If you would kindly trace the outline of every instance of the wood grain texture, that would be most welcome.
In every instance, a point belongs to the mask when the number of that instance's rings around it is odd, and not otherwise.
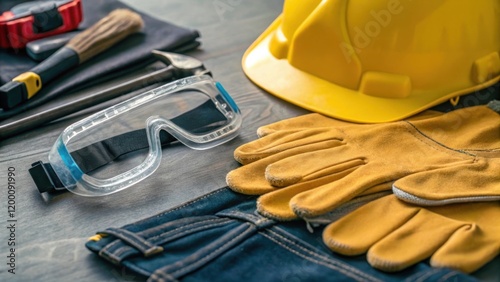
[[[40,196],[28,173],[31,163],[39,160],[46,161],[49,150],[62,130],[66,127],[96,110],[103,108],[138,93],[138,91],[15,137],[0,142],[0,187],[6,184],[6,172],[8,167],[16,167],[17,207],[16,216],[20,221],[16,232],[19,246],[17,253],[20,270],[13,281],[136,281],[140,279],[107,263],[84,248],[85,241],[97,231],[109,227],[118,227],[158,213],[221,187],[225,186],[225,174],[239,165],[231,155],[237,146],[256,138],[256,129],[262,125],[306,112],[294,107],[263,92],[246,78],[241,69],[240,62],[245,50],[282,10],[282,0],[255,0],[250,4],[243,1],[222,14],[218,13],[212,1],[200,0],[176,0],[166,1],[144,0],[130,0],[125,2],[138,9],[164,20],[201,31],[201,49],[188,54],[202,60],[213,73],[215,79],[221,82],[231,94],[242,111],[244,121],[240,135],[230,142],[209,150],[197,151],[181,146],[171,147],[165,150],[162,164],[155,174],[139,184],[112,195],[99,198],[85,198],[69,193],[50,198]],[[121,81],[119,80],[74,93],[71,97],[82,96]],[[6,223],[6,193],[2,192],[0,196],[0,220]],[[0,281],[10,281],[10,274],[1,271]],[[62,97],[52,103],[62,103],[70,97]],[[0,244],[1,254],[6,252],[6,244]],[[52,105],[47,103],[41,109]]]
[[[142,280],[105,262],[84,248],[85,240],[97,231],[110,227],[118,227],[155,214],[207,193],[225,185],[225,174],[239,165],[231,155],[236,147],[257,138],[256,130],[260,126],[309,112],[269,95],[250,82],[241,70],[241,58],[246,49],[275,18],[281,12],[283,0],[222,1],[234,3],[228,10],[219,11],[212,0],[125,0],[128,4],[161,19],[200,31],[202,45],[200,49],[188,54],[204,61],[206,67],[212,71],[214,78],[222,83],[241,109],[244,118],[240,135],[230,142],[206,151],[195,151],[183,146],[170,147],[164,151],[162,164],[155,174],[139,184],[113,195],[97,198],[85,198],[69,193],[51,198],[41,197],[27,172],[32,162],[40,160],[47,161],[48,152],[63,129],[94,111],[136,94],[136,92],[23,134],[0,142],[0,221],[5,223],[7,214],[6,203],[7,195],[5,188],[7,167],[16,168],[17,206],[16,216],[19,220],[17,235],[19,244],[18,259],[19,271],[14,279],[0,267],[0,281],[140,281]],[[82,95],[107,87],[107,83],[73,94]],[[2,241],[0,247],[2,255],[6,250],[6,244]],[[62,103],[69,97],[62,97],[53,103]],[[1,232],[1,239],[7,233]]]

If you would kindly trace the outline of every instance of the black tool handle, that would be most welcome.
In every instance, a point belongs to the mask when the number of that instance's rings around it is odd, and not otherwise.
[[[27,43],[26,47],[26,51],[29,57],[35,61],[39,62],[44,60],[68,43],[72,38],[82,31],[75,31],[73,32],[68,32],[40,39]]]
[[[174,70],[171,66],[165,68],[118,85],[104,90],[47,110],[40,113],[23,118],[19,118],[13,121],[0,126],[0,140],[4,140],[7,138],[23,132],[27,131],[36,127],[57,119],[103,102],[119,96],[126,93],[157,83],[172,80],[174,76]]]
[[[67,47],[63,47],[49,57],[45,60],[30,70],[39,75],[42,81],[42,85],[47,83],[66,71],[72,68],[77,66],[79,63],[79,57],[77,53],[72,49]]]
[[[64,46],[55,53],[32,69],[15,77],[12,81],[5,84],[0,87],[0,107],[6,110],[12,108],[34,96],[42,87],[44,85],[66,71],[78,65],[79,63],[79,55],[72,49]]]

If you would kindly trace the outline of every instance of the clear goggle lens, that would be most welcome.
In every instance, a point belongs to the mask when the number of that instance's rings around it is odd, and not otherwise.
[[[147,92],[95,114],[68,127],[61,135],[50,153],[49,160],[59,178],[69,191],[86,196],[97,196],[109,194],[122,190],[138,182],[154,172],[161,161],[161,146],[165,144],[181,143],[193,149],[208,149],[228,141],[235,137],[241,124],[241,116],[234,102],[221,85],[215,82],[208,76],[197,76],[178,80]]]

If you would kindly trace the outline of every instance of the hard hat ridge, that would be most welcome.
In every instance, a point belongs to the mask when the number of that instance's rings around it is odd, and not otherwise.
[[[283,14],[250,46],[243,58],[243,69],[250,79],[271,93],[285,100],[310,110],[341,119],[358,122],[384,122],[402,119],[450,99],[486,88],[499,82],[500,72],[500,0],[485,0],[478,3],[467,0],[416,1],[402,0],[376,0],[367,2],[340,0],[307,1],[285,0]]]

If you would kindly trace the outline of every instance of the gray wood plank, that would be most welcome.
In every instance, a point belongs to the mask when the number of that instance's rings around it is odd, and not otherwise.
[[[0,142],[0,185],[5,185],[7,167],[16,168],[16,197],[17,238],[18,272],[12,281],[134,281],[134,276],[103,261],[84,248],[85,241],[97,231],[111,226],[118,227],[155,214],[225,185],[225,174],[239,165],[232,157],[232,152],[237,146],[256,138],[255,132],[258,126],[295,114],[285,103],[266,94],[250,83],[241,70],[240,63],[242,54],[251,43],[281,11],[282,1],[275,0],[271,1],[261,0],[234,5],[232,9],[223,14],[218,13],[212,1],[197,0],[181,1],[130,0],[125,2],[136,8],[173,23],[200,30],[202,47],[191,55],[203,60],[205,64],[232,95],[242,110],[244,117],[243,130],[238,138],[228,143],[210,150],[196,151],[180,146],[169,148],[160,167],[153,176],[138,184],[119,193],[99,198],[84,198],[69,193],[51,198],[40,197],[28,173],[29,165],[38,160],[47,161],[47,155],[56,138],[65,127],[104,106],[98,106],[4,141]],[[0,221],[6,222],[6,193],[0,193],[1,208]],[[0,281],[13,278],[1,268]],[[105,84],[82,92],[78,95],[104,88]],[[0,244],[1,254],[7,253],[6,244]],[[120,98],[105,104],[112,104],[125,98]],[[56,102],[62,103],[66,99],[62,98]],[[298,108],[296,112],[306,112]],[[2,238],[7,233],[1,232]],[[275,115],[273,109],[278,109]]]
[[[96,110],[126,98],[126,96],[1,142],[0,147],[0,222],[6,222],[6,174],[8,167],[16,168],[16,215],[18,222],[16,233],[17,237],[18,273],[14,278],[0,268],[0,281],[134,281],[138,278],[103,261],[85,249],[84,242],[97,231],[109,227],[118,227],[155,214],[225,185],[225,174],[238,166],[232,155],[233,149],[256,138],[256,129],[260,126],[308,112],[267,94],[249,81],[241,70],[240,61],[245,50],[275,18],[281,12],[283,0],[219,1],[232,4],[228,10],[217,9],[217,0],[174,0],[166,1],[144,0],[126,0],[130,5],[159,18],[201,31],[202,48],[189,54],[203,60],[205,64],[232,95],[241,109],[244,119],[241,133],[235,140],[210,150],[196,151],[180,146],[170,148],[166,150],[162,164],[155,174],[139,184],[113,195],[97,198],[83,198],[70,193],[52,198],[40,197],[27,171],[31,163],[40,160],[47,161],[47,154],[60,132],[67,126]],[[1,231],[0,253],[6,254],[5,232]],[[79,94],[84,96],[97,88],[92,88]]]

